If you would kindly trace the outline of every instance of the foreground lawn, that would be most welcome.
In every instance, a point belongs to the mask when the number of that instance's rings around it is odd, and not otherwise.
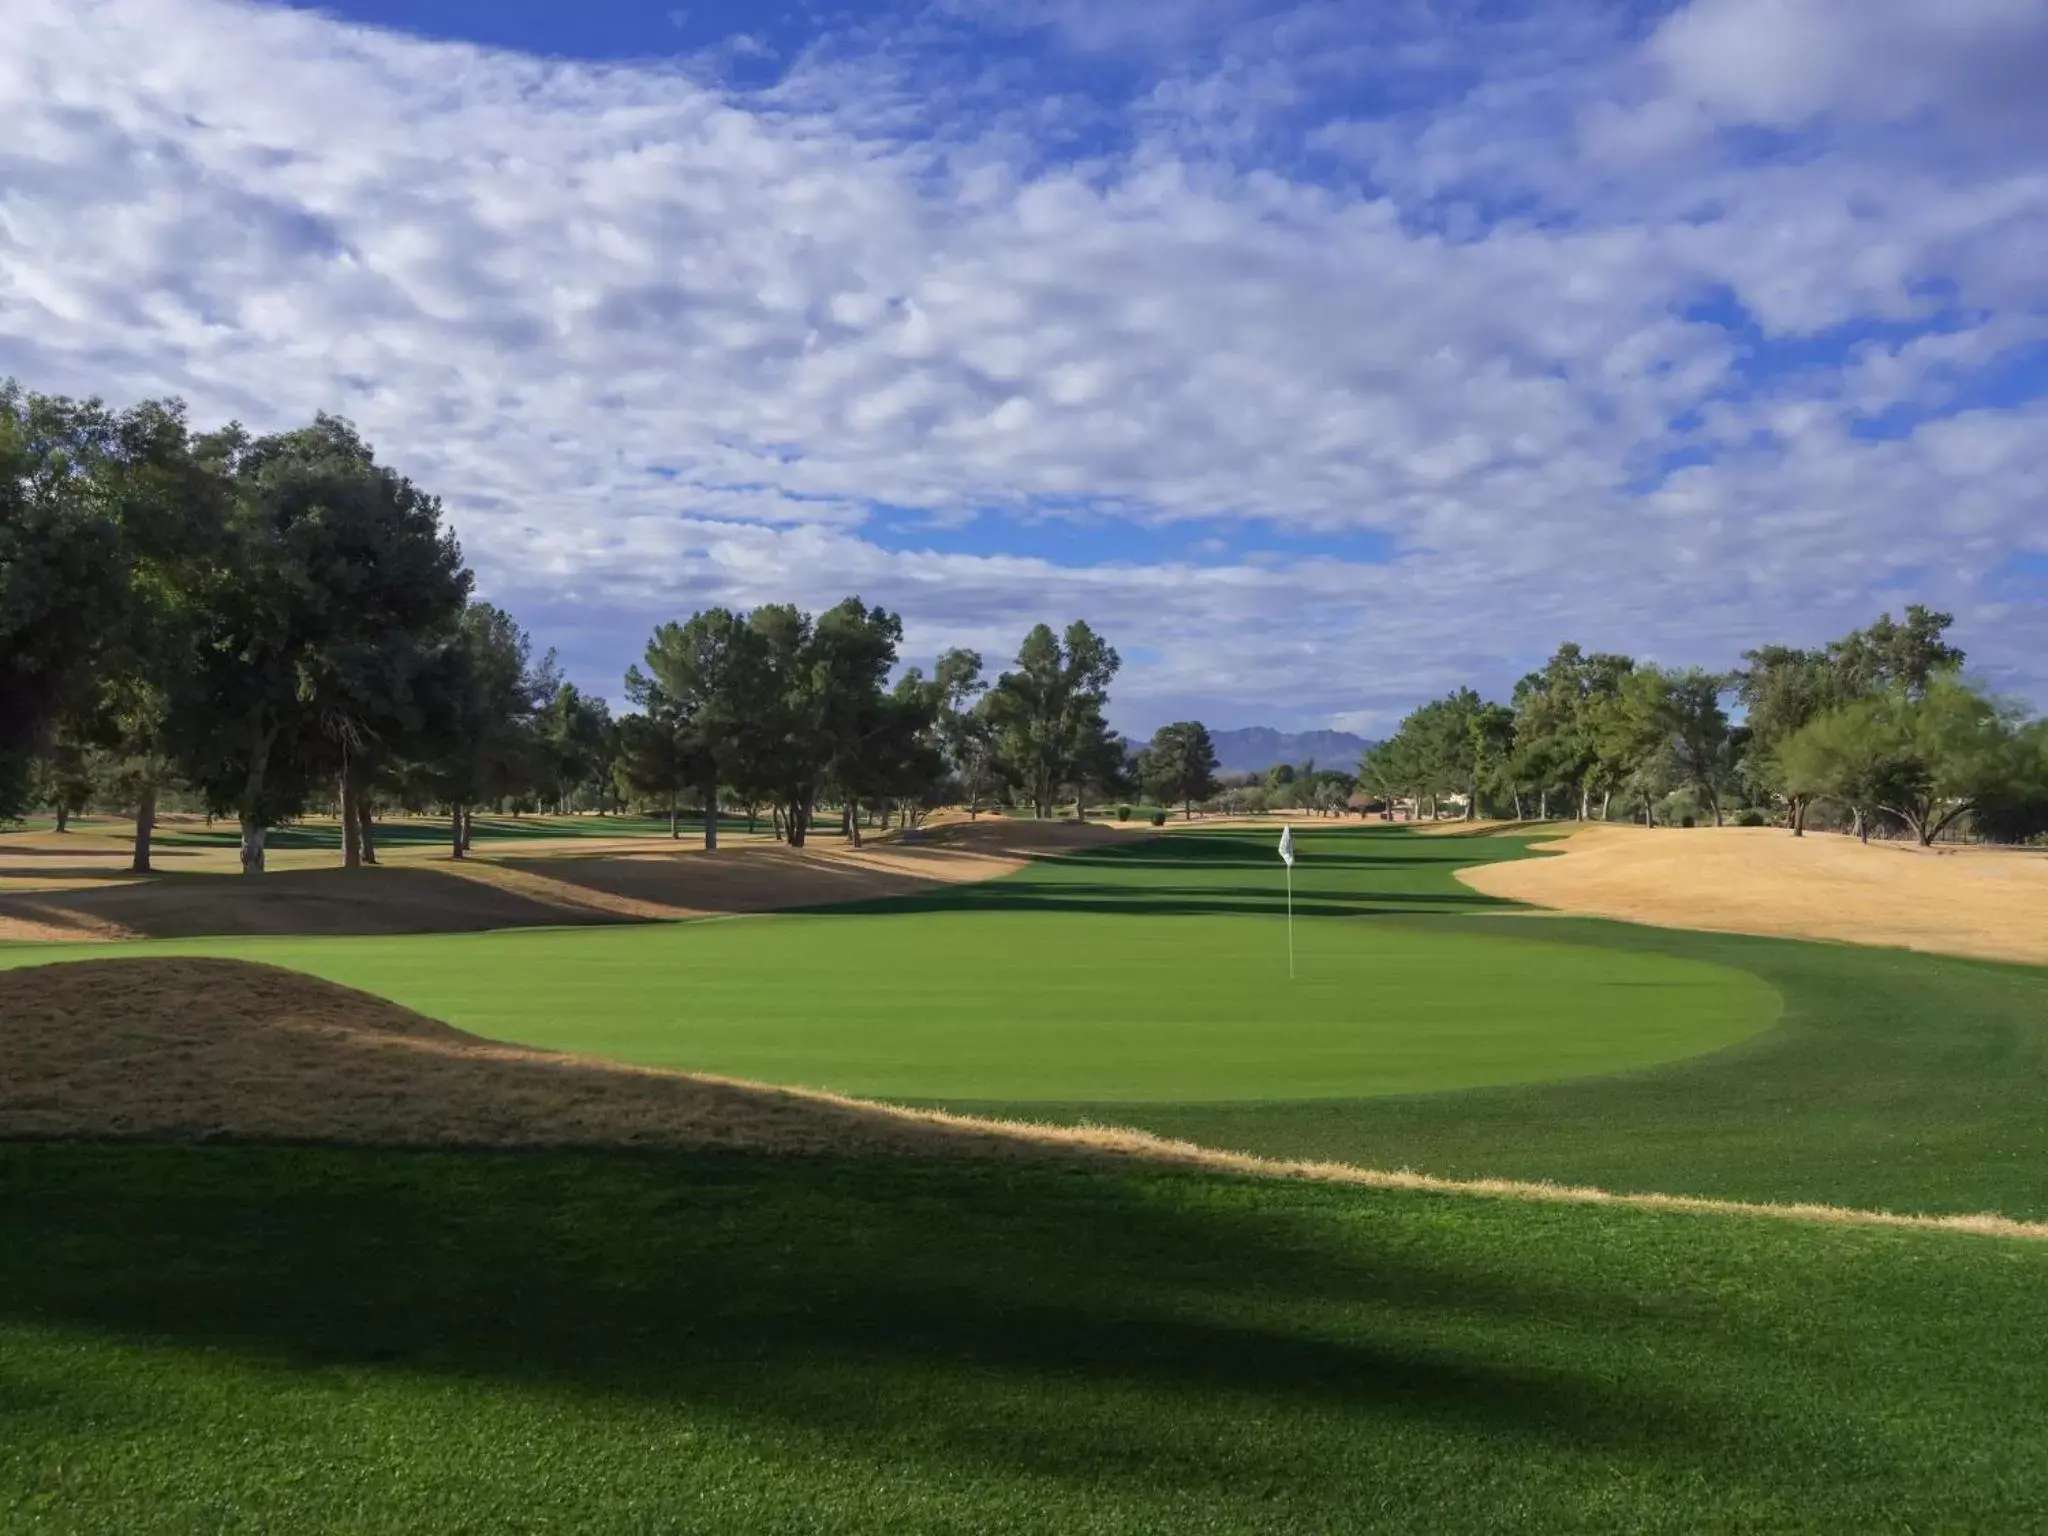
[[[0,1148],[0,1524],[13,1529],[156,1531],[1501,1530],[2021,1530],[2048,1507],[2048,1248],[1976,1238],[1370,1192],[1167,1173],[1092,1173],[983,1165],[20,1145]]]

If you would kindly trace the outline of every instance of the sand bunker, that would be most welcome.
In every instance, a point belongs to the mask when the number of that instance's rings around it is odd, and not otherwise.
[[[1812,833],[1800,839],[1774,828],[1652,829],[1598,824],[1564,833],[1559,856],[1471,867],[1458,878],[1481,892],[1569,912],[1657,925],[1893,946],[1974,957],[2048,964],[2048,855],[2027,851],[1864,844],[1842,835]]]

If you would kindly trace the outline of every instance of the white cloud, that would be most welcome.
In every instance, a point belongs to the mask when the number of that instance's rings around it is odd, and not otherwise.
[[[1081,48],[1170,50],[1194,19],[1258,46],[1212,71],[1170,69],[1085,157],[1047,152],[1045,111],[965,76],[921,83],[911,61],[820,49],[767,94],[723,90],[709,67],[576,67],[349,28],[313,14],[210,0],[17,0],[0,92],[0,367],[41,388],[186,395],[197,414],[274,428],[327,408],[353,416],[385,455],[446,497],[488,588],[584,631],[579,658],[602,687],[635,651],[633,625],[700,602],[863,595],[903,605],[920,649],[964,639],[1001,655],[1030,621],[1087,615],[1148,661],[1123,688],[1133,722],[1183,710],[1375,719],[1475,673],[1499,686],[1558,638],[1724,663],[1746,644],[1860,623],[1898,582],[1966,612],[1994,568],[2042,526],[2042,406],[1974,412],[1874,443],[1849,426],[1896,403],[1946,410],[1975,370],[2043,336],[2048,154],[1995,153],[1942,164],[1836,139],[1820,154],[1757,166],[1714,149],[1721,125],[1924,119],[1994,59],[1971,27],[1922,22],[1917,52],[1865,34],[1847,6],[1701,0],[1634,46],[1594,25],[1519,25],[1457,91],[1328,121],[1303,118],[1344,51],[1346,7],[1257,16],[1233,3],[1162,29],[1155,7],[1055,7],[1044,16]],[[1935,281],[1971,319],[1956,333],[1850,348],[1847,361],[1752,387],[1728,334],[1681,318],[1701,292],[1726,284],[1772,337],[1932,312]],[[2010,608],[1963,638],[2007,678],[2048,695],[2042,620]],[[1030,558],[1044,528],[1019,514],[1073,500],[1119,532],[1107,565]],[[1387,29],[1374,80],[1460,77],[1452,30],[1412,17]],[[875,504],[986,532],[986,554],[892,552]],[[1221,551],[1362,529],[1396,541],[1393,565]],[[1299,139],[1368,167],[1365,187],[1307,181],[1270,137],[1293,118]],[[1722,455],[1638,496],[1664,453],[1697,441]],[[1741,50],[1805,28],[1800,63],[1745,67]],[[2033,33],[1981,0],[1980,32],[2022,52]],[[949,91],[997,109],[946,118]]]

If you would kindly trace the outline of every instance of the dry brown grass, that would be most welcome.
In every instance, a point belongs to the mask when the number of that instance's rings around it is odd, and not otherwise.
[[[1174,1165],[1254,1177],[1311,1179],[1370,1188],[2048,1239],[2048,1226],[1991,1215],[1917,1216],[1809,1205],[1768,1205],[1498,1180],[1462,1181],[1328,1163],[1286,1162],[1222,1152],[1109,1126],[1058,1127],[982,1120],[722,1079],[640,1068],[493,1044],[361,993],[285,970],[222,959],[152,959],[80,962],[0,972],[0,1137],[283,1140],[384,1146],[601,1147],[738,1150],[779,1155],[969,1156]]]
[[[917,841],[880,838],[857,851],[828,839],[798,851],[766,838],[737,838],[715,853],[657,838],[480,845],[471,859],[455,863],[443,850],[400,846],[383,855],[378,867],[350,871],[334,867],[334,854],[304,855],[254,881],[229,875],[231,855],[208,851],[205,866],[166,857],[167,873],[144,878],[126,874],[126,843],[103,831],[9,841],[0,857],[0,940],[80,941],[251,934],[392,934],[669,919],[875,899],[1010,873],[1032,856],[1112,836],[1101,829],[986,821]]]
[[[1596,824],[1562,834],[1559,856],[1479,866],[1460,871],[1459,878],[1478,891],[1568,912],[1657,925],[1890,946],[1982,958],[2048,965],[2048,855],[2029,851],[1864,844],[1843,835],[1811,833],[1800,839],[1774,828],[1658,829]]]

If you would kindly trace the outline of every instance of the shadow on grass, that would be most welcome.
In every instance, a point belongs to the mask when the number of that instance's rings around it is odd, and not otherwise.
[[[1165,1486],[1259,1475],[1300,1477],[1299,1465],[1260,1467],[1252,1450],[1225,1469],[1189,1447],[1245,1412],[1300,1409],[1446,1427],[1494,1441],[1679,1455],[1700,1437],[1683,1410],[1594,1368],[1559,1370],[1529,1342],[1626,1312],[1633,1301],[1602,1283],[1565,1289],[1476,1267],[1426,1243],[1376,1244],[1327,1209],[1343,1196],[1181,1175],[1096,1173],[972,1164],[383,1152],[251,1147],[172,1147],[0,1146],[9,1239],[0,1253],[0,1319],[232,1352],[296,1368],[365,1367],[689,1403],[901,1455],[906,1441],[933,1461],[1148,1479]]]

